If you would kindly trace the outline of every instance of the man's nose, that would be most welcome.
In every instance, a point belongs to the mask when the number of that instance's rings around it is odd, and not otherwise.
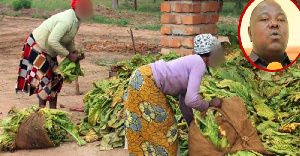
[[[275,18],[275,20],[271,20],[269,26],[271,28],[278,28],[278,22]]]

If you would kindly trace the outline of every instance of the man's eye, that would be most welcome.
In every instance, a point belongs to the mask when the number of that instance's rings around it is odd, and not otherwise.
[[[278,21],[283,22],[285,22],[285,19],[278,19]]]
[[[270,19],[266,18],[262,18],[261,21],[268,21]]]

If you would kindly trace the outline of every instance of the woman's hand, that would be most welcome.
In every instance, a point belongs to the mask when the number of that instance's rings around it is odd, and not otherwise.
[[[220,98],[214,98],[209,102],[209,106],[212,107],[221,108],[222,104],[222,99]]]
[[[81,56],[78,57],[79,61],[83,60],[84,58],[85,60],[85,54],[83,53],[82,52]]]
[[[79,59],[78,53],[79,53],[77,50],[72,52],[68,54],[70,55],[67,55],[67,59],[68,58],[73,62],[77,62]]]

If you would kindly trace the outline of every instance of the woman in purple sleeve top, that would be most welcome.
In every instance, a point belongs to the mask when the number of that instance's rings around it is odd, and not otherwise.
[[[168,155],[170,156],[177,155],[178,147],[178,135],[177,124],[175,119],[175,115],[171,107],[168,103],[165,95],[180,95],[180,108],[189,125],[193,119],[193,113],[192,108],[201,111],[207,110],[209,106],[217,107],[221,107],[222,99],[216,98],[208,102],[202,99],[198,94],[201,80],[205,73],[206,69],[210,67],[214,68],[219,66],[224,60],[223,50],[220,43],[217,38],[209,34],[197,35],[194,41],[194,50],[197,54],[187,56],[168,62],[161,60],[151,64],[140,67],[132,74],[128,91],[124,97],[126,137],[127,138],[129,154],[137,156],[142,155]]]

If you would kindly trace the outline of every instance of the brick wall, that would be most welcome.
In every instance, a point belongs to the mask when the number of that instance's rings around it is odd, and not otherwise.
[[[164,13],[161,17],[161,22],[163,25],[161,29],[162,36],[161,39],[161,43],[163,47],[161,51],[164,55],[172,51],[177,52],[182,55],[188,55],[194,53],[193,48],[193,41],[195,36],[199,34],[208,33],[215,35],[217,35],[217,31],[218,29],[216,24],[219,20],[219,16],[217,11],[219,10],[219,5],[216,0],[187,0],[183,1],[179,0],[165,0],[161,5],[161,11]]]

